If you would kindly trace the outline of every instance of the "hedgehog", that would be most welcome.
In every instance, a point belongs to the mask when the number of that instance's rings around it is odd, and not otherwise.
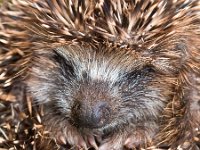
[[[200,23],[200,0],[194,0],[75,0],[11,0],[3,3],[0,10],[0,101],[1,106],[0,131],[0,147],[5,148],[30,149],[82,149],[115,150],[138,149],[200,149]]]

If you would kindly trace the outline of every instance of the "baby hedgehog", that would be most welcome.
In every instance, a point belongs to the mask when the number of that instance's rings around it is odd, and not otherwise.
[[[48,132],[48,137],[40,141],[38,149],[52,149],[57,146],[61,149],[83,149],[113,150],[136,149],[154,149],[158,148],[167,149],[199,149],[200,136],[200,0],[194,0],[13,0],[2,4],[0,12],[0,96],[2,105],[11,100],[10,105],[19,104],[19,108],[23,111],[33,112],[32,107],[42,110],[39,119],[44,132]],[[5,131],[1,125],[1,135],[8,138]],[[1,119],[1,123],[6,122],[7,118]],[[54,141],[53,147],[46,148],[53,143],[49,141]],[[19,124],[24,123],[22,118]],[[6,142],[2,139],[0,143]],[[17,116],[13,115],[13,120]]]

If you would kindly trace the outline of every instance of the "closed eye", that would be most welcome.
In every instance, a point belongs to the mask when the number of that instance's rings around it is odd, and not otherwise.
[[[125,78],[129,80],[129,81],[132,80],[136,80],[141,78],[142,77],[146,78],[144,77],[147,76],[151,76],[153,72],[154,73],[155,72],[153,68],[149,66],[146,66],[140,70],[136,70],[126,73]]]
[[[71,77],[73,77],[75,75],[74,70],[73,63],[69,60],[68,60],[58,52],[56,51],[54,51],[55,54],[53,58],[54,58],[54,60],[58,63],[60,71],[66,78]]]
[[[126,92],[130,91],[128,92],[136,91],[140,89],[140,90],[144,88],[144,85],[148,84],[148,82],[154,77],[155,71],[149,66],[147,66],[139,70],[136,70],[128,72],[122,77],[120,81],[119,80],[117,84],[120,88],[120,91],[123,92],[128,91]]]

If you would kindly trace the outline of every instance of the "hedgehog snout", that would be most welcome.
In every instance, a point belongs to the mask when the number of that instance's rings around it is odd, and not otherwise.
[[[107,102],[101,101],[94,104],[86,104],[83,102],[75,102],[75,103],[72,109],[72,119],[75,125],[81,128],[100,128],[104,126],[109,122],[111,113],[111,108]]]

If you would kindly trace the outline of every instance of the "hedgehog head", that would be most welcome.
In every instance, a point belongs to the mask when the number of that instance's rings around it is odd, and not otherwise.
[[[131,148],[142,146],[146,147],[156,143],[173,143],[182,135],[174,127],[180,124],[181,131],[183,129],[180,119],[188,110],[192,115],[197,109],[187,103],[191,99],[190,103],[197,103],[193,98],[198,95],[197,90],[200,86],[197,82],[198,78],[191,78],[199,76],[199,39],[199,1],[182,1],[168,0],[126,1],[122,0],[114,1],[105,0],[93,1],[37,1],[17,2],[18,16],[13,17],[9,12],[4,12],[4,16],[9,14],[20,33],[15,32],[18,43],[11,44],[10,49],[16,49],[22,43],[20,50],[24,52],[19,61],[14,62],[19,65],[14,70],[13,76],[8,77],[9,72],[3,71],[7,82],[20,78],[27,87],[26,91],[33,99],[33,104],[45,106],[43,119],[46,130],[50,131],[51,137],[55,138],[57,143],[61,145],[67,144],[84,148],[93,147],[101,150]],[[194,128],[199,123],[197,119],[192,118]],[[195,84],[197,88],[192,87],[191,83]],[[4,26],[10,26],[6,22]]]

